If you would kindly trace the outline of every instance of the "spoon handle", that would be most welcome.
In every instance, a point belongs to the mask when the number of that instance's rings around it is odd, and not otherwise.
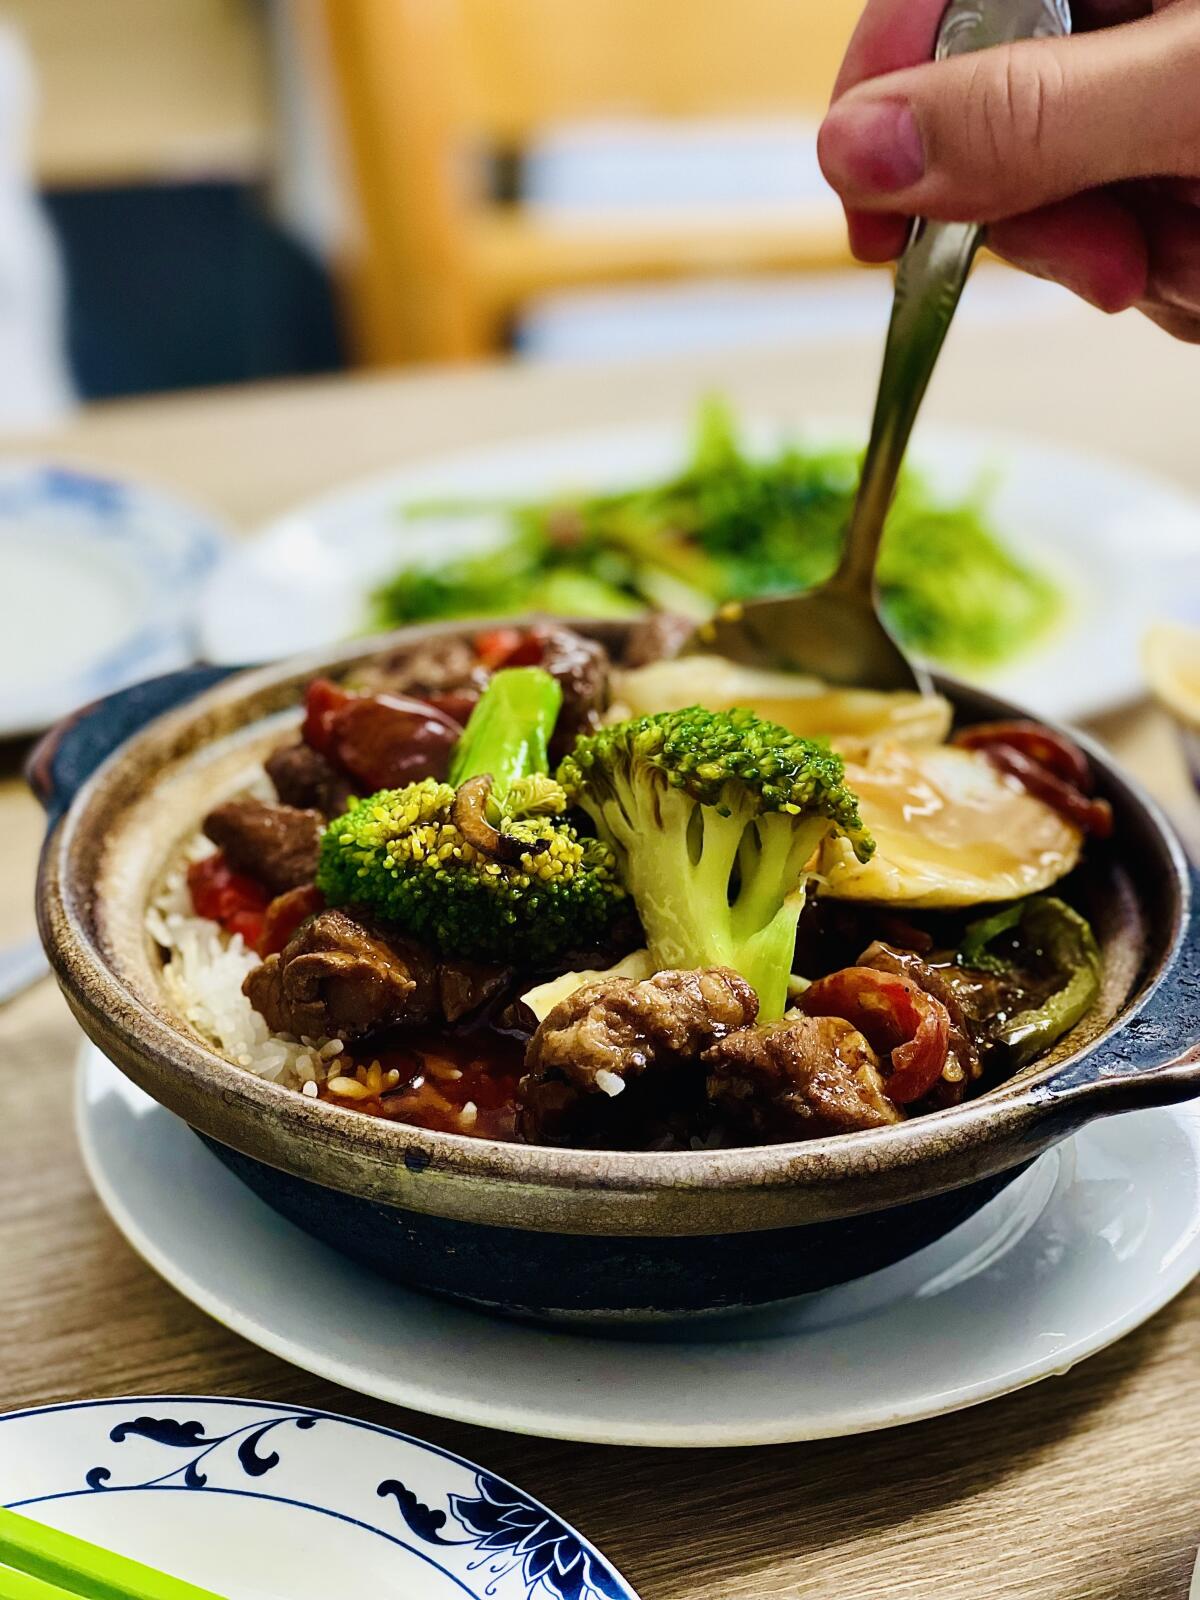
[[[918,218],[898,267],[893,304],[870,435],[837,579],[868,596],[872,593],[878,548],[914,423],[963,290],[983,229],[977,224],[929,222]]]
[[[836,580],[844,587],[871,597],[878,549],[910,435],[984,231],[980,224],[935,221],[915,219],[906,248],[900,260],[872,427]],[[1067,0],[951,0],[940,24],[935,53],[936,60],[1022,39],[1062,36],[1070,32],[1071,20]]]

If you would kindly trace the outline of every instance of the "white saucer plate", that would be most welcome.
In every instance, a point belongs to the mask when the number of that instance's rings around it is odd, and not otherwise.
[[[130,1083],[90,1045],[81,1058],[77,1113],[84,1158],[103,1203],[131,1244],[166,1280],[217,1320],[286,1360],[354,1390],[406,1407],[481,1425],[549,1437],[646,1446],[734,1446],[848,1435],[951,1412],[1064,1371],[1146,1321],[1200,1272],[1200,1108],[1138,1113],[1094,1125],[1042,1159],[992,1204],[941,1242],[882,1273],[768,1312],[633,1338],[560,1331],[506,1321],[410,1292],[358,1268],[279,1217],[232,1176],[185,1126]]]
[[[682,422],[531,439],[409,466],[351,486],[298,508],[234,549],[209,586],[201,604],[201,643],[207,660],[234,663],[272,659],[329,644],[364,629],[370,591],[404,564],[427,565],[468,550],[482,551],[504,536],[502,512],[404,520],[403,507],[442,500],[503,503],[585,490],[611,489],[658,481],[678,471],[690,451],[690,429]],[[1158,616],[1171,613],[1180,590],[1200,591],[1200,504],[1172,486],[1120,463],[996,432],[922,426],[910,456],[940,497],[967,497],[985,485],[989,519],[1010,548],[1057,579],[1068,600],[1065,617],[1047,639],[1004,667],[975,681],[1048,717],[1074,721],[1137,698],[1144,691],[1138,651],[1145,628]],[[861,424],[813,419],[793,423],[752,419],[742,427],[754,453],[769,453],[794,437],[822,446],[861,439]]]
[[[235,1600],[329,1600],[329,1596],[403,1596],[432,1600],[638,1600],[600,1554],[569,1526],[513,1485],[448,1452],[392,1430],[338,1415],[266,1401],[153,1396],[76,1402],[0,1416],[0,1505]]]
[[[194,658],[193,610],[198,593],[216,565],[226,537],[213,518],[151,487],[43,463],[0,463],[0,543],[9,602],[0,639],[0,738],[36,732],[76,708],[137,680],[172,670]]]

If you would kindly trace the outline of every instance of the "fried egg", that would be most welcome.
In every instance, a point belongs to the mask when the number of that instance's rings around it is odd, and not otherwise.
[[[831,688],[818,679],[745,667],[723,657],[698,655],[667,660],[613,674],[612,692],[614,706],[611,720],[701,705],[715,711],[743,707],[802,736],[827,736],[835,742],[889,739],[936,744],[948,735],[952,711],[944,697],[906,692],[889,693]]]
[[[846,781],[859,797],[863,821],[876,842],[876,853],[865,863],[858,862],[847,840],[838,836],[826,842],[815,863],[825,897],[927,909],[963,907],[1016,898],[1044,890],[1076,865],[1083,842],[1081,832],[979,753],[950,746],[913,747],[893,740],[846,764]]]

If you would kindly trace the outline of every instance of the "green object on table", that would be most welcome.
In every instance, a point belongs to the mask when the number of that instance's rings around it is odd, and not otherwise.
[[[730,410],[712,399],[699,412],[692,455],[679,473],[659,481],[618,491],[563,493],[539,503],[437,501],[405,508],[404,518],[411,526],[430,516],[498,514],[504,531],[498,544],[486,550],[402,567],[374,593],[371,626],[385,628],[416,622],[544,611],[561,615],[621,617],[652,607],[703,620],[719,602],[792,594],[825,581],[837,566],[860,467],[855,450],[786,445],[762,459],[745,448]],[[877,567],[883,613],[903,645],[942,662],[977,668],[1005,662],[1045,635],[1062,613],[1062,599],[1053,580],[1007,547],[988,524],[986,486],[948,502],[935,494],[918,471],[905,467],[889,516]]]
[[[0,1566],[0,1600],[61,1600],[64,1595],[70,1593],[55,1585],[18,1570]]]
[[[66,1595],[95,1600],[222,1600],[210,1591],[0,1507],[0,1600],[49,1600]]]

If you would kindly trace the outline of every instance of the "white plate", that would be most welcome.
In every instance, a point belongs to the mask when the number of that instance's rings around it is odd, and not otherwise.
[[[430,1600],[638,1600],[634,1593],[589,1543],[535,1500],[480,1467],[415,1438],[347,1417],[265,1401],[154,1396],[83,1401],[0,1416],[0,1505],[207,1588],[229,1600],[329,1600],[329,1596],[402,1596]]]
[[[428,563],[446,555],[486,548],[504,533],[502,514],[402,522],[405,504],[441,499],[501,501],[654,482],[680,469],[689,449],[690,427],[682,423],[534,439],[399,469],[301,507],[234,551],[207,590],[200,615],[203,651],[213,661],[265,660],[328,644],[364,627],[366,594],[407,561]],[[1137,653],[1144,628],[1180,587],[1200,587],[1200,505],[1168,484],[1105,459],[992,433],[922,427],[911,455],[939,495],[961,496],[994,479],[989,516],[1009,547],[1057,577],[1070,599],[1067,614],[1054,633],[1011,665],[977,680],[1049,717],[1077,719],[1135,698],[1143,688]],[[824,445],[862,438],[853,423],[812,422],[800,428],[761,421],[743,425],[748,445],[756,452],[769,452],[793,436]]]
[[[595,1442],[663,1446],[742,1446],[851,1434],[954,1411],[1067,1369],[1145,1321],[1200,1272],[1200,1111],[1152,1111],[1097,1124],[1043,1160],[952,1236],[891,1269],[778,1310],[651,1338],[599,1337],[507,1322],[404,1290],[351,1264],[280,1218],[232,1176],[185,1126],[135,1088],[91,1046],[81,1061],[77,1112],[84,1157],[102,1202],[138,1252],[176,1288],[227,1326],[286,1360],[347,1387],[403,1406],[495,1428]]]
[[[0,738],[37,731],[79,706],[137,680],[175,669],[194,657],[191,613],[198,591],[215,566],[225,537],[212,518],[149,487],[44,464],[9,462],[0,465],[0,546],[7,599],[0,639]]]

